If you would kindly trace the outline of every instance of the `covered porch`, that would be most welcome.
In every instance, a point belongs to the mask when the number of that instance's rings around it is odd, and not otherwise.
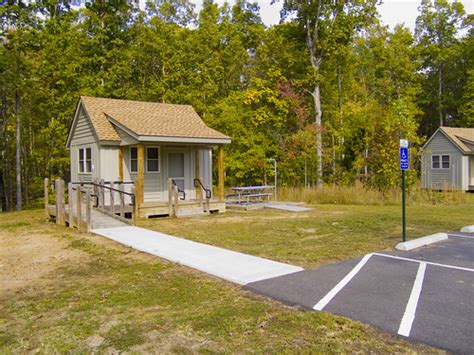
[[[212,172],[212,153],[211,146],[199,144],[186,145],[176,144],[158,144],[154,142],[137,142],[137,144],[127,145],[120,145],[118,153],[118,177],[120,181],[134,181],[130,188],[135,197],[135,213],[138,218],[143,218],[171,216],[180,217],[225,212],[224,191],[224,150],[222,144],[217,147],[217,164],[218,170],[217,193],[213,193]]]

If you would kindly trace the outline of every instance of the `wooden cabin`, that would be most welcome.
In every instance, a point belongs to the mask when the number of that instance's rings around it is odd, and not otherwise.
[[[140,217],[160,216],[169,214],[168,205],[171,181],[180,191],[180,203],[184,206],[193,207],[202,196],[203,188],[212,191],[212,147],[218,146],[218,197],[212,196],[210,200],[210,211],[223,212],[225,208],[224,199],[224,156],[223,145],[232,142],[229,137],[207,126],[191,106],[82,96],[78,102],[68,136],[67,143],[70,152],[71,182],[91,182],[98,179],[133,183],[135,198]]]
[[[425,188],[437,190],[451,190],[474,191],[474,128],[466,128],[440,127],[429,139],[422,149],[422,168],[421,172],[422,186]]]

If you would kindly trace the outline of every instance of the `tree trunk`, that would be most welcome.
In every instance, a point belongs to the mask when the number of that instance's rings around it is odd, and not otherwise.
[[[1,131],[2,141],[0,144],[1,147],[0,152],[0,165],[2,179],[1,182],[1,194],[2,198],[0,202],[2,204],[3,210],[9,210],[9,201],[8,190],[9,179],[8,166],[9,162],[8,145],[8,139],[6,127],[7,125],[7,107],[6,98],[4,92],[2,92],[1,120]]]
[[[313,69],[316,83],[313,91],[311,95],[313,99],[315,116],[316,136],[316,152],[318,161],[317,164],[317,171],[316,184],[318,188],[322,187],[323,164],[322,161],[322,129],[321,125],[322,121],[322,112],[321,103],[319,70],[322,62],[322,52],[318,52],[317,47],[319,39],[319,19],[322,3],[318,0],[317,7],[317,11],[314,24],[312,26],[310,16],[306,15],[305,21],[306,33],[306,43],[309,53],[309,57],[312,68]]]
[[[343,119],[342,98],[342,76],[341,65],[338,65],[337,73],[338,93],[338,104],[340,123],[341,134],[339,140],[339,158],[340,160],[344,159],[343,147],[344,145],[345,139],[343,133],[343,126],[344,124]]]
[[[320,86],[318,81],[315,87],[312,95],[314,103],[315,116],[316,134],[316,152],[318,160],[317,163],[317,177],[316,184],[318,188],[322,187],[323,162],[322,161],[322,125],[321,127],[322,119],[321,99],[320,94]]]
[[[21,212],[22,204],[21,181],[21,132],[20,109],[20,94],[17,88],[15,95],[15,105],[16,127],[16,210]]]
[[[440,126],[443,126],[443,115],[442,104],[443,84],[443,76],[442,69],[443,71],[442,64],[440,64],[438,72],[438,111],[440,123]]]

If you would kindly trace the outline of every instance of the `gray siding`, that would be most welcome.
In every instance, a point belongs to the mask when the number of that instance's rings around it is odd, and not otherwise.
[[[71,181],[80,181],[90,182],[95,177],[100,177],[100,167],[99,146],[90,122],[86,116],[82,108],[79,108],[76,124],[73,129],[70,147],[70,159]],[[81,148],[86,148],[91,146],[92,150],[92,173],[79,173],[78,164],[78,150]]]
[[[86,116],[82,108],[79,108],[77,121],[74,130],[72,138],[72,142],[74,140],[89,139],[93,139],[95,142],[94,130],[93,132],[92,126],[89,120]]]
[[[144,180],[144,201],[158,201],[163,200],[163,181],[162,177],[163,171],[163,149],[164,148],[160,147],[160,173],[147,173],[145,167]],[[135,181],[138,173],[130,172],[130,146],[126,146],[128,147],[124,147],[124,155],[123,153],[124,163],[123,169],[124,175],[124,181]],[[156,145],[144,145],[145,153],[145,161],[146,159],[146,147],[151,146],[156,147]]]
[[[466,181],[466,168],[462,165],[466,163],[463,155],[457,147],[440,132],[438,131],[429,143],[424,149],[422,154],[422,185],[424,188],[437,189],[446,189],[444,188],[454,189],[467,190]],[[432,155],[450,155],[450,169],[432,169],[431,163]]]

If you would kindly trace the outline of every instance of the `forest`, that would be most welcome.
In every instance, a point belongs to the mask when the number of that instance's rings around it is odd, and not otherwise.
[[[243,0],[221,5],[209,0],[205,0],[199,12],[190,0],[158,0],[143,2],[122,0],[60,0],[18,1],[1,1],[0,105],[0,211],[33,207],[41,200],[44,177],[69,179],[69,158],[65,143],[76,105],[81,95],[192,105],[208,125],[230,136],[233,143],[226,147],[226,185],[266,183],[273,180],[271,159],[277,159],[279,185],[320,187],[324,184],[349,185],[358,182],[375,189],[389,189],[399,185],[398,151],[400,138],[410,140],[411,167],[408,180],[413,184],[418,177],[420,147],[439,126],[474,127],[474,20],[465,11],[461,3],[444,0],[421,0],[414,33],[402,25],[391,29],[379,23],[376,0],[282,0],[281,23],[268,27],[260,19],[258,4]]]

